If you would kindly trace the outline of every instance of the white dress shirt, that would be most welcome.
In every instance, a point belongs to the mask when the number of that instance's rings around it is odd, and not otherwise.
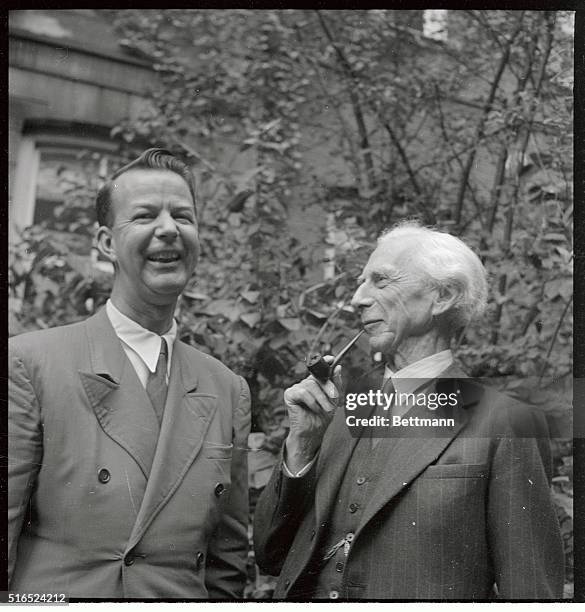
[[[413,393],[425,383],[422,379],[433,379],[450,366],[453,362],[452,350],[448,349],[429,356],[406,366],[394,373],[386,364],[383,381],[385,382],[391,377],[396,392],[403,393]],[[317,454],[311,461],[300,470],[294,474],[288,468],[285,461],[283,461],[283,470],[286,476],[293,478],[297,478],[302,476],[310,470],[317,457]],[[403,406],[404,411],[408,411],[408,406]]]
[[[177,334],[177,325],[174,318],[170,330],[161,336],[143,327],[119,311],[113,304],[109,298],[106,304],[106,313],[118,337],[127,356],[134,368],[142,386],[146,387],[149,374],[155,372],[161,348],[161,337],[166,340],[168,348],[167,373],[167,384],[169,376],[174,342]]]
[[[435,378],[453,363],[453,355],[451,350],[448,349],[429,356],[406,366],[394,373],[386,364],[383,381],[384,379],[384,383],[391,377],[395,391],[398,393],[410,394],[415,392],[426,384],[426,382]],[[407,412],[411,406],[401,403],[400,406],[393,406],[392,414],[401,416]]]

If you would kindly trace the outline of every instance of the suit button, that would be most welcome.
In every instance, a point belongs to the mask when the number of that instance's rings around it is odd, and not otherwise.
[[[338,599],[339,597],[339,592],[335,590],[331,590],[329,594],[329,598],[333,600]]]
[[[344,563],[342,562],[337,562],[335,566],[335,570],[338,572],[343,572],[344,567]]]
[[[199,551],[196,556],[196,568],[197,570],[201,569],[201,568],[203,564],[205,554],[200,551]]]
[[[359,504],[353,503],[351,503],[349,507],[349,511],[352,513],[355,513],[359,508]]]
[[[361,485],[365,483],[366,482],[366,478],[364,477],[358,477],[356,481],[358,485]]]
[[[224,492],[225,490],[225,486],[221,483],[217,483],[215,486],[214,492],[215,496],[219,498]]]
[[[111,477],[110,471],[105,468],[103,468],[99,470],[98,475],[98,481],[104,484],[110,481]]]
[[[124,559],[124,563],[126,566],[130,566],[134,564],[135,560],[135,558],[130,552]]]

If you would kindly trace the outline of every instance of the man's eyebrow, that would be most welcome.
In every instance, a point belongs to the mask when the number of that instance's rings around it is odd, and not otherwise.
[[[152,202],[141,202],[139,201],[134,204],[136,208],[141,208],[149,210],[157,210],[160,208],[159,204]],[[183,203],[178,204],[172,204],[172,211],[193,211],[194,209],[193,204]]]
[[[189,204],[179,204],[177,205],[173,205],[172,208],[173,211],[189,211],[194,212],[194,208],[193,205]]]
[[[370,276],[374,281],[379,280],[386,280],[398,278],[399,274],[394,268],[385,268],[387,269],[381,268],[383,269],[378,269],[371,272]]]

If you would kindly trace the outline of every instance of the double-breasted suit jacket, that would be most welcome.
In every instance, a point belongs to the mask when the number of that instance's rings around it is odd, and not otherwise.
[[[543,420],[531,414],[519,403],[470,381],[450,378],[462,374],[453,368],[444,372],[445,380],[458,395],[456,426],[438,436],[413,435],[378,441],[382,453],[376,486],[366,502],[346,558],[336,565],[332,596],[353,599],[487,599],[497,592],[501,598],[553,598],[562,596],[564,562],[558,525],[549,490],[550,451]],[[269,574],[280,575],[274,595],[278,599],[292,598],[311,599],[316,555],[322,560],[322,543],[330,526],[334,507],[340,505],[339,489],[359,439],[350,435],[343,407],[339,407],[324,437],[317,462],[307,474],[299,478],[285,477],[278,464],[258,503],[255,518],[255,543],[257,563]],[[406,416],[429,417],[429,411],[424,406],[412,408]],[[376,384],[370,379],[363,388],[380,389],[381,373]]]
[[[10,340],[9,427],[9,589],[20,592],[61,592],[76,598],[241,598],[245,582],[248,510],[246,446],[249,427],[250,400],[247,384],[216,360],[177,340],[174,344],[165,412],[160,427],[148,398],[103,309],[82,323],[17,336]]]

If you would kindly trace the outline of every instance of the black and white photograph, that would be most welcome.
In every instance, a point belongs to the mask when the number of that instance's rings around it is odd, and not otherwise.
[[[583,18],[573,10],[513,8],[189,8],[36,8],[8,10],[8,214],[5,225],[8,243],[7,533],[5,604],[62,604],[70,602],[583,602],[582,570],[574,560],[573,440],[585,437],[584,407],[572,399],[585,397],[573,361],[573,202],[582,159],[575,157],[575,23]]]

